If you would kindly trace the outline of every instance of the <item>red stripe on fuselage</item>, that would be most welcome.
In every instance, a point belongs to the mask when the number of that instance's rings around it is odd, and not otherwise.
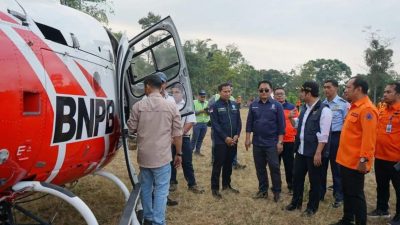
[[[17,20],[15,20],[3,12],[0,11],[0,20],[2,20],[10,23],[17,24],[19,24],[15,21]]]
[[[75,62],[78,66],[91,86],[93,90],[96,94],[97,97],[101,97],[105,98],[107,97],[105,93],[101,87],[95,79],[93,79],[93,75],[92,75],[81,65],[77,62],[75,60]]]
[[[58,57],[56,53],[52,51],[50,47],[42,40],[36,35],[30,31],[21,29],[14,28],[19,35],[28,43],[29,43],[33,51],[37,57],[42,63],[52,83],[57,94],[64,94],[86,96],[86,94],[74,76],[69,70],[62,60]]]

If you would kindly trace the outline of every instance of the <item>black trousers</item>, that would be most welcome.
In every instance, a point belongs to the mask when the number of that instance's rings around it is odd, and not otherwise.
[[[182,137],[182,168],[185,180],[187,181],[188,187],[192,187],[192,186],[196,185],[196,182],[192,160],[192,152],[191,148],[190,137],[186,136]],[[174,161],[171,161],[171,176],[170,183],[172,184],[176,184],[178,183],[177,178],[177,171],[174,165]],[[176,154],[176,150],[175,146],[172,146],[172,152],[173,158],[174,160]]]
[[[330,147],[329,158],[323,161],[323,169],[321,187],[321,199],[324,199],[327,187],[327,177],[328,165],[330,164],[332,174],[333,182],[333,195],[335,199],[335,201],[339,202],[343,201],[342,185],[341,181],[340,170],[340,165],[336,162],[336,158],[340,140],[340,136],[341,132],[332,132],[331,134]]]
[[[237,146],[229,146],[225,144],[215,144],[214,155],[214,159],[211,177],[211,189],[214,190],[219,190],[219,179],[221,172],[221,168],[222,170],[222,185],[223,187],[230,186],[231,181],[232,167],[233,158],[237,151]]]
[[[396,171],[393,166],[397,163],[393,162],[379,159],[375,159],[375,175],[377,186],[377,207],[375,208],[385,211],[389,209],[388,203],[390,196],[390,181],[392,181],[396,194],[396,214],[400,214],[400,171]]]
[[[257,176],[259,183],[259,191],[264,192],[268,191],[269,183],[268,179],[268,175],[266,167],[268,163],[268,165],[270,170],[270,174],[272,182],[272,191],[275,193],[281,193],[281,176],[280,172],[278,155],[276,147],[262,147],[253,145],[253,159],[254,159]]]
[[[322,167],[320,166],[318,167],[314,166],[313,157],[309,157],[296,153],[294,165],[293,193],[292,204],[295,205],[301,205],[302,203],[304,188],[305,177],[308,172],[310,185],[309,200],[307,205],[307,209],[313,210],[315,212],[318,210],[320,198],[320,191]]]
[[[346,167],[341,166],[340,171],[341,172],[342,184],[344,200],[343,211],[344,214],[342,219],[346,222],[350,222],[354,221],[353,218],[355,218],[356,225],[366,225],[367,221],[367,217],[366,213],[367,209],[364,191],[364,182],[365,174],[360,173],[356,170],[350,169]]]
[[[294,142],[284,142],[283,145],[283,151],[279,156],[279,162],[280,164],[283,159],[283,161],[285,172],[285,176],[288,189],[291,190],[293,189],[293,174],[294,154]]]

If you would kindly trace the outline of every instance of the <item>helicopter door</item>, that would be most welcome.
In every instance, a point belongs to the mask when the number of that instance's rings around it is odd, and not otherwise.
[[[193,113],[193,98],[188,71],[181,43],[175,26],[170,17],[165,18],[129,41],[130,56],[126,58],[125,65],[127,69],[123,71],[126,103],[129,111],[133,104],[140,100],[144,95],[144,78],[157,72],[162,72],[166,74],[168,81],[168,86],[167,90],[170,95],[174,97],[180,108],[179,109],[182,117]],[[173,94],[173,89],[179,89],[181,94]]]

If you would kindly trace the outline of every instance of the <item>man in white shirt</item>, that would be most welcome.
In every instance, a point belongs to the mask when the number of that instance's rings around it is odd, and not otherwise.
[[[309,201],[306,209],[303,214],[305,216],[313,216],[318,210],[321,192],[322,159],[329,157],[329,145],[327,145],[330,136],[332,117],[332,112],[326,104],[322,103],[318,97],[319,95],[319,84],[313,81],[307,81],[302,86],[300,92],[300,97],[305,103],[302,109],[297,123],[292,120],[293,113],[289,114],[293,124],[297,124],[297,131],[295,142],[295,148],[296,154],[295,161],[293,187],[293,197],[291,202],[286,208],[286,210],[291,211],[297,209],[301,209],[303,197],[305,177],[308,172],[310,183]]]
[[[204,193],[204,190],[197,186],[192,161],[192,153],[190,140],[191,130],[193,126],[196,122],[196,118],[194,114],[190,114],[181,118],[181,124],[183,128],[182,149],[182,167],[185,179],[187,180],[188,190],[194,193],[199,194]],[[177,84],[171,88],[172,92],[173,98],[179,109],[183,108],[185,106],[185,102],[183,97],[184,93],[183,88],[181,84]],[[171,183],[177,183],[176,174],[175,177],[171,177]],[[173,153],[175,153],[174,146],[173,147]]]

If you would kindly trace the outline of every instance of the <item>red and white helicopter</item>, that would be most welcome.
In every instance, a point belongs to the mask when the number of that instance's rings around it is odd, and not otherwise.
[[[16,224],[11,212],[18,206],[18,198],[32,192],[43,192],[61,198],[76,208],[88,224],[99,224],[87,204],[62,186],[90,174],[96,174],[112,180],[124,192],[127,202],[120,224],[139,224],[134,211],[140,209],[138,194],[140,189],[129,159],[126,143],[126,124],[127,114],[132,105],[144,96],[143,79],[147,76],[162,70],[167,76],[169,85],[181,85],[185,91],[185,105],[181,110],[182,116],[190,114],[193,108],[191,87],[184,55],[176,29],[170,17],[166,18],[130,40],[124,35],[119,41],[95,19],[81,12],[64,6],[53,0],[1,0],[0,8],[0,103],[2,107],[0,111],[0,224]],[[113,158],[121,145],[124,146],[128,170],[134,189],[130,195],[127,187],[117,177],[103,169]],[[47,224],[38,218],[32,218],[40,224]]]

